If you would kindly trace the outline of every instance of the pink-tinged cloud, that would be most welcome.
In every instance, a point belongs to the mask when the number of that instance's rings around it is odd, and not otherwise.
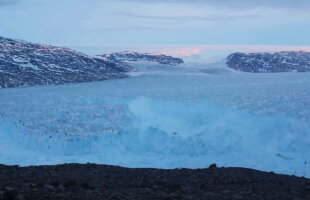
[[[167,50],[162,50],[156,53],[161,54],[175,56],[189,56],[197,54],[200,54],[202,49],[200,48],[194,48],[188,47],[190,48],[183,48]]]
[[[263,45],[202,45],[201,48],[205,50],[213,50],[217,51],[226,50],[232,50],[246,52],[268,52],[287,51],[309,51],[310,53],[310,46],[281,46]]]
[[[70,47],[76,50],[81,51],[87,54],[92,55],[97,55],[105,53],[118,52],[130,50],[135,51],[142,53],[161,54],[169,55],[179,57],[189,57],[195,55],[211,56],[213,57],[217,55],[227,56],[228,54],[236,52],[242,52],[246,53],[255,52],[268,52],[291,51],[305,51],[310,52],[310,46],[280,46],[258,45],[157,45],[152,44],[148,45],[57,45],[62,46]]]
[[[206,52],[241,52],[247,53],[254,52],[267,52],[290,51],[306,51],[310,52],[310,46],[281,46],[259,45],[163,45],[163,46],[152,48],[152,47],[148,49],[147,47],[142,50],[142,51],[156,54],[162,54],[174,56],[181,56],[183,57],[201,54],[201,53]]]

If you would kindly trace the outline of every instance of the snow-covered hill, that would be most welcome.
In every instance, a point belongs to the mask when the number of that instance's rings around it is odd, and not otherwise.
[[[175,58],[171,56],[163,55],[148,54],[144,53],[140,53],[132,51],[125,51],[123,52],[107,54],[105,54],[98,56],[106,60],[114,62],[126,62],[146,61],[153,62],[165,65],[169,65],[174,66],[179,65],[184,63],[182,59],[178,58]]]
[[[304,52],[300,51],[296,52],[292,51],[282,51],[284,52],[270,53],[236,53],[230,54],[227,58],[227,65],[231,68],[240,71],[260,73],[265,72],[305,72],[310,71],[310,52]]]
[[[0,37],[0,88],[13,87],[56,84],[71,83],[97,81],[106,80],[116,78],[123,78],[128,76],[121,72],[126,72],[131,70],[131,68],[111,62],[89,56],[67,48],[61,48],[53,46],[44,45],[31,43],[19,40],[16,40]]]

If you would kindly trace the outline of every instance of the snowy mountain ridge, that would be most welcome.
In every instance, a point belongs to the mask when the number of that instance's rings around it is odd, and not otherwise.
[[[306,72],[310,71],[310,52],[296,51],[281,51],[283,52],[269,53],[239,53],[241,52],[230,54],[227,58],[227,63],[228,67],[234,69],[238,71],[252,72],[256,73],[273,72]]]
[[[108,54],[99,55],[102,59],[114,62],[131,62],[142,61],[155,62],[160,64],[167,65],[176,66],[184,63],[184,61],[182,59],[178,58],[174,58],[174,57],[161,54],[158,55],[154,54],[144,53],[140,53],[133,51],[125,51],[121,52]]]
[[[121,72],[126,72],[131,70],[131,68],[101,59],[95,58],[68,48],[64,48],[47,45],[36,44],[24,41],[0,37],[0,88],[40,85],[50,85],[68,83],[74,83],[106,80],[116,78],[124,78],[128,76]]]

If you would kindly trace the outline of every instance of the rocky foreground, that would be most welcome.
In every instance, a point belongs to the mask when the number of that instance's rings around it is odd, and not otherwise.
[[[83,200],[116,199],[157,199],[195,199],[226,200],[243,199],[250,200],[254,199],[261,200],[297,200],[310,200],[310,179],[264,172],[243,168],[217,168],[214,164],[206,169],[176,169],[172,170],[154,169],[133,169],[113,166],[89,164],[64,164],[66,165],[21,167],[15,166],[8,166],[0,165],[0,200],[33,200],[42,199],[46,200],[79,199]]]

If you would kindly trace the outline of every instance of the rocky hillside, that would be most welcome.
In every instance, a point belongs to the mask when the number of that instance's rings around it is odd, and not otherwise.
[[[227,57],[227,63],[228,67],[234,69],[238,71],[251,72],[257,73],[270,72],[305,72],[310,71],[310,52],[304,52],[298,51],[300,52],[288,52],[266,53],[233,53]]]
[[[243,168],[217,168],[214,164],[206,169],[176,169],[172,170],[156,169],[134,169],[103,165],[87,164],[83,165],[77,164],[66,164],[68,165],[20,167],[0,165],[0,200],[78,200],[88,200],[103,199],[124,200],[131,199],[138,200],[153,199],[151,200],[184,199],[233,200],[298,200],[310,200],[310,179],[264,172]]]
[[[61,48],[53,46],[44,45],[31,43],[19,40],[16,40],[0,37],[0,88],[40,85],[44,85],[85,82],[106,80],[116,78],[123,78],[128,76],[121,72],[126,72],[131,70],[131,68],[101,59],[95,58],[89,56],[67,48]]]
[[[159,55],[151,54],[141,53],[130,51],[123,51],[125,52],[106,54],[98,56],[101,57],[103,59],[110,61],[123,62],[127,62],[146,61],[159,63],[164,65],[168,65],[175,66],[184,63],[182,59],[178,58],[175,58],[171,56],[163,55]]]

